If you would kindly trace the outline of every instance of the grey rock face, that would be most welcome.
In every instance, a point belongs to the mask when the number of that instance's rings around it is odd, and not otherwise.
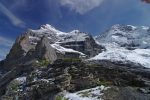
[[[101,52],[102,52],[102,48],[103,50],[105,49],[101,46],[97,44],[96,43],[92,36],[90,36],[86,38],[85,41],[76,41],[64,43],[60,43],[63,47],[70,48],[81,52],[87,55],[89,56],[87,57],[92,57],[96,55]]]
[[[20,36],[19,36],[15,42],[9,53],[6,57],[6,58],[3,62],[3,64],[4,68],[9,69],[14,68],[12,67],[19,63],[23,63],[22,60],[26,55],[29,50],[35,47],[33,46],[29,43],[29,39],[28,34],[24,34]]]
[[[52,45],[50,45],[48,40],[47,37],[43,37],[41,40],[41,42],[40,40],[36,46],[35,50],[35,54],[34,54],[37,59],[45,59],[53,62],[54,61],[58,58],[57,57],[55,49],[50,46]]]
[[[135,87],[118,87],[114,86],[108,89],[108,90],[104,92],[103,99],[106,100],[149,100],[150,96],[150,95],[138,92],[137,88]]]
[[[30,44],[29,39],[29,34],[24,34],[20,36],[19,36],[15,42],[15,43],[10,51],[11,52],[7,55],[6,60],[10,60],[8,59],[14,60],[19,59],[26,55],[26,54],[30,49],[35,48]]]

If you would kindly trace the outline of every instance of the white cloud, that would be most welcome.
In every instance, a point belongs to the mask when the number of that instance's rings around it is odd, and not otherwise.
[[[63,6],[67,6],[72,10],[74,10],[78,13],[83,14],[95,8],[96,7],[100,6],[104,0],[60,0],[61,5]]]
[[[13,40],[5,38],[0,36],[0,60],[4,59],[5,57],[8,53],[11,47],[14,42]]]
[[[8,53],[9,51],[9,49],[2,48],[0,47],[1,48],[0,51],[0,60],[4,59]]]
[[[16,2],[13,2],[10,6],[11,9],[15,10],[20,8],[21,7],[22,8],[28,5],[28,0],[13,0]]]
[[[13,40],[5,38],[0,36],[0,45],[4,45],[8,47],[12,46],[13,42]]]
[[[25,27],[25,23],[16,16],[8,9],[1,3],[0,4],[0,11],[4,14],[9,18],[13,25],[20,27]]]

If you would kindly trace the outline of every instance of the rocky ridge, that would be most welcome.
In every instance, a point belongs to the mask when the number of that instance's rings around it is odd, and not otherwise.
[[[38,30],[34,30],[30,29],[26,32],[17,38],[17,39],[9,53],[6,58],[4,62],[4,68],[11,69],[10,65],[11,66],[20,63],[20,62],[23,63],[33,60],[37,59],[45,59],[52,62],[56,60],[56,59],[72,57],[75,58],[87,58],[92,57],[96,55],[104,49],[104,48],[98,45],[95,41],[92,36],[83,32],[76,30],[68,33],[62,32],[47,24],[46,25],[42,25]]]

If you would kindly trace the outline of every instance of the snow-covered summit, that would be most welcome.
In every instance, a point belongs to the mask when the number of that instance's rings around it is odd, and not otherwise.
[[[100,42],[101,43],[114,43],[122,47],[125,47],[130,49],[141,48],[141,49],[150,48],[150,28],[145,26],[137,27],[138,26],[126,25],[115,25],[111,27],[111,29],[106,32],[105,33],[100,35],[96,37],[96,40]]]
[[[74,30],[70,32],[63,32],[59,30],[58,30],[52,26],[48,24],[44,24],[46,25],[41,25],[40,28],[35,30],[31,29],[27,32],[29,39],[30,43],[33,45],[37,45],[38,41],[40,41],[43,36],[48,38],[49,40],[50,45],[58,45],[62,43],[65,44],[63,43],[76,42],[81,42],[86,41],[87,38],[91,38],[91,36],[90,35],[85,33],[78,30]],[[64,49],[67,50],[69,49]],[[69,50],[68,52],[70,52]],[[78,52],[77,50],[76,52]],[[81,52],[80,54],[82,54]]]
[[[69,33],[80,33],[80,31],[78,30],[74,30]]]
[[[35,30],[31,29],[29,31],[36,34],[43,36],[44,35],[55,35],[59,36],[60,35],[64,35],[68,33],[64,32],[58,30],[54,27],[48,24],[44,24],[46,25],[41,25],[40,28]]]
[[[107,31],[102,34],[98,35],[100,36],[95,37],[95,40],[100,44],[106,47],[106,51],[103,52],[92,58],[90,59],[93,60],[103,60],[103,59],[107,60],[116,61],[129,62],[133,62],[137,64],[141,64],[142,66],[150,68],[150,28],[145,26],[139,26],[141,27],[129,25],[118,25],[118,24],[111,27],[110,30]]]
[[[85,41],[85,39],[89,37],[89,34],[83,33],[85,32],[81,32],[78,30],[74,30],[70,32],[63,32],[58,30],[52,26],[48,24],[44,25],[41,25],[40,29],[35,30],[31,29],[30,29],[28,33],[30,33],[30,39],[32,36],[32,39],[35,39],[40,38],[44,36],[48,37],[48,38],[53,40],[53,42],[66,42],[81,41]]]
[[[49,24],[44,24],[46,25],[41,25],[40,29],[47,29],[52,30],[50,29],[55,30],[56,30],[54,27]]]

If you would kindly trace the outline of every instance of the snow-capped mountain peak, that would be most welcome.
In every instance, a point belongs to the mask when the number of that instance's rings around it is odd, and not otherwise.
[[[26,32],[19,37],[13,46],[11,51],[7,57],[6,59],[11,59],[10,62],[12,61],[12,57],[14,57],[15,58],[18,53],[18,52],[15,52],[17,47],[17,50],[19,51],[20,49],[19,55],[16,59],[24,58],[25,59],[29,57],[30,55],[31,57],[30,52],[34,52],[32,56],[35,59],[39,58],[43,59],[43,57],[45,57],[44,59],[47,59],[51,61],[54,61],[63,57],[92,57],[96,55],[100,52],[101,52],[103,48],[96,43],[92,36],[83,32],[81,32],[78,30],[77,30],[70,32],[62,32],[54,28],[53,26],[46,24],[47,25],[42,25],[41,28],[35,30],[31,29]],[[37,53],[40,52],[38,55],[38,57],[37,58]],[[18,45],[20,45],[20,48],[18,48]],[[40,53],[43,52],[45,53]]]
[[[80,33],[80,31],[78,30],[74,30],[72,31],[68,33]]]
[[[33,30],[35,29],[32,29],[28,30],[32,33],[37,34],[41,34],[41,36],[46,35],[57,35],[57,36],[61,35],[65,35],[68,33],[64,32],[58,30],[54,27],[48,24],[44,24],[46,25],[41,25],[39,29]]]
[[[78,30],[74,30],[70,32],[63,32],[58,30],[52,26],[48,24],[44,25],[41,25],[40,29],[35,30],[31,29],[28,33],[29,33],[30,40],[33,41],[34,41],[34,44],[36,44],[35,42],[38,40],[44,36],[48,37],[52,43],[57,42],[65,43],[67,42],[84,41],[88,38],[90,38],[90,35],[86,33],[82,32]]]
[[[100,36],[95,37],[95,40],[100,44],[104,46],[105,46],[106,49],[107,50],[102,53],[101,53],[93,58],[91,58],[97,60],[100,59],[105,59],[113,61],[132,62],[140,64],[145,67],[146,67],[150,68],[150,36],[149,27],[144,26],[140,26],[124,25],[120,25],[118,24],[111,27],[110,30],[107,31],[102,34],[98,35]]]
[[[96,37],[97,40],[101,43],[115,43],[121,46],[121,47],[132,48],[130,49],[138,48],[142,48],[142,49],[146,48],[150,48],[150,32],[148,31],[149,29],[149,27],[144,26],[140,27],[129,25],[115,25],[111,27],[110,30],[109,30],[106,32]]]
[[[52,30],[50,29],[55,30],[56,30],[54,27],[49,24],[44,24],[46,25],[41,25],[40,29],[47,29]]]
[[[117,25],[113,25],[111,28],[111,30],[118,31],[123,31],[130,32],[135,30],[139,27],[131,25],[125,25],[115,24]]]

